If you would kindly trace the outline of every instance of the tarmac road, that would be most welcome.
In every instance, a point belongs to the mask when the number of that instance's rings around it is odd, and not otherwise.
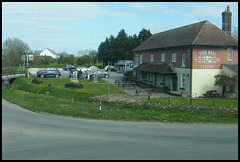
[[[234,159],[238,159],[238,124],[189,124],[133,122],[112,121],[79,119],[53,115],[33,113],[23,109],[2,99],[2,159],[19,159],[23,160],[40,159],[53,159],[57,160],[72,159],[86,159],[90,160],[99,159],[157,159],[172,160],[177,159],[181,160],[185,159],[190,160],[199,159],[204,160],[215,159],[213,160],[224,159],[229,160]]]

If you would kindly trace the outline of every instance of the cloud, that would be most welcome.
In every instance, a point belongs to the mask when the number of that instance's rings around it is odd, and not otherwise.
[[[128,5],[130,7],[138,10],[145,11],[150,11],[161,8],[165,8],[167,6],[163,4],[148,4],[136,3],[132,3]]]
[[[81,2],[74,3],[72,2],[34,2],[30,3],[30,2],[26,3],[22,2],[14,3],[10,3],[4,2],[3,5],[3,9],[2,11],[3,17],[6,16],[13,18],[11,19],[16,19],[19,17],[25,21],[29,21],[50,22],[66,22],[81,21],[90,20],[102,15],[107,16],[137,16],[133,14],[128,12],[123,12],[108,10],[102,8],[101,3]]]
[[[172,23],[151,23],[153,24],[149,24],[145,27],[148,29],[150,29],[151,33],[154,34],[168,30],[170,30],[173,25]]]
[[[179,16],[183,16],[190,17],[192,16],[192,14],[184,11],[185,10],[173,9],[169,9],[162,11],[163,14],[171,16],[177,16],[175,15]]]

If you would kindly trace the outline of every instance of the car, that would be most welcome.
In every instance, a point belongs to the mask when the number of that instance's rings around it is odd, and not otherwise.
[[[90,71],[91,73],[92,69],[85,67],[78,67],[76,68],[79,72],[81,69],[82,73],[86,73],[86,71]]]
[[[90,77],[93,77],[97,75],[97,77],[102,78],[108,78],[110,76],[109,73],[103,70],[97,70],[92,72],[91,71]]]
[[[58,68],[44,68],[39,70],[38,69],[37,74],[42,72],[46,70],[58,70],[59,72]]]
[[[65,65],[63,68],[63,70],[67,71],[71,71],[71,69],[75,69],[77,68],[73,65]]]
[[[52,77],[59,78],[61,75],[60,71],[58,69],[54,68],[45,68],[47,69],[39,70],[37,73],[37,77],[43,78],[47,78]]]
[[[107,71],[117,71],[117,68],[114,66],[112,65],[108,65],[104,67],[104,70]]]

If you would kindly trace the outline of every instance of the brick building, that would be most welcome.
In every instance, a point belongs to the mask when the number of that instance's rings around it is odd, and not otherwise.
[[[223,29],[228,31],[224,31],[220,29],[206,20],[193,24],[155,34],[133,50],[134,54],[134,58],[135,72],[138,79],[143,80],[150,83],[156,87],[162,88],[162,89],[181,94],[184,90],[185,94],[196,96],[201,96],[209,90],[217,90],[218,93],[222,93],[222,87],[214,86],[215,76],[225,69],[231,70],[231,69],[235,69],[235,71],[229,72],[234,75],[238,75],[237,69],[238,65],[238,41],[230,35],[231,31],[229,32],[229,24],[224,22],[229,22],[229,16],[226,18],[225,14],[230,15],[229,6],[227,10],[222,13],[223,18]],[[225,28],[224,24],[228,26]]]

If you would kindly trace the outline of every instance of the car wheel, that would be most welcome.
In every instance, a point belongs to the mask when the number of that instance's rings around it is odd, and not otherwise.
[[[56,78],[60,78],[59,77],[58,73],[57,75],[55,75]]]
[[[44,75],[40,75],[40,78],[44,78]]]

